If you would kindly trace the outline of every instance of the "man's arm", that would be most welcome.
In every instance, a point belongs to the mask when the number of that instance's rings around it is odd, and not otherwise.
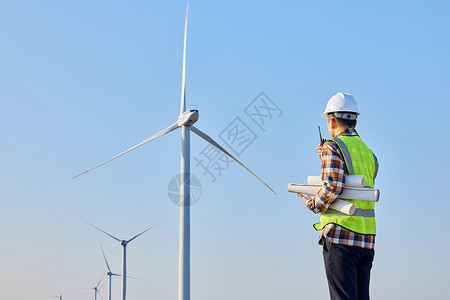
[[[322,147],[322,149],[317,148],[321,162],[321,176],[323,183],[322,187],[313,199],[304,196],[300,196],[304,201],[307,208],[315,213],[320,213],[328,209],[328,207],[343,193],[345,182],[345,164],[338,147],[335,143],[327,142]]]

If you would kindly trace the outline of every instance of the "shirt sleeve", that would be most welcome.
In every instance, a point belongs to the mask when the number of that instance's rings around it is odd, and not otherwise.
[[[323,186],[312,200],[307,203],[307,208],[316,214],[324,211],[341,195],[344,190],[345,182],[345,164],[339,149],[335,143],[331,142],[326,142],[323,146],[322,150],[321,165],[321,178],[323,182]]]

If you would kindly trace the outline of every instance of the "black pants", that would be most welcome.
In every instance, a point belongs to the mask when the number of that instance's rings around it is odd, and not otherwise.
[[[372,267],[372,263],[374,258],[374,250],[331,243],[325,237],[323,240],[323,256],[331,300],[370,300],[369,293],[370,271]]]

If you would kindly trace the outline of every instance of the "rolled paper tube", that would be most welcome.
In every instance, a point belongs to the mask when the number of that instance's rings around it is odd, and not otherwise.
[[[337,199],[328,207],[348,215],[353,215],[354,212],[356,207],[355,208],[355,204],[339,199]],[[315,196],[313,195],[307,195],[313,197]]]
[[[355,210],[355,204],[339,199],[336,199],[330,206],[330,208],[341,212],[348,215],[353,215],[353,214]]]
[[[343,192],[339,198],[346,199],[360,200],[367,201],[378,202],[380,193],[379,189],[366,188],[362,188],[346,187]],[[311,195],[315,195],[321,189],[322,185],[315,185],[293,184],[288,184],[288,190],[289,192],[305,194]]]
[[[363,175],[346,175],[345,187],[352,187],[363,188],[365,185],[365,180]],[[307,184],[310,185],[321,185],[323,184],[322,180],[320,176],[308,176],[307,180]]]

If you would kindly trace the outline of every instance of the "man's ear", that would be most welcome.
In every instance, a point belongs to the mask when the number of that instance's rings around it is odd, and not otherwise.
[[[335,119],[331,117],[329,119],[330,124],[330,128],[332,129],[336,129],[337,127],[337,123],[336,119]]]

